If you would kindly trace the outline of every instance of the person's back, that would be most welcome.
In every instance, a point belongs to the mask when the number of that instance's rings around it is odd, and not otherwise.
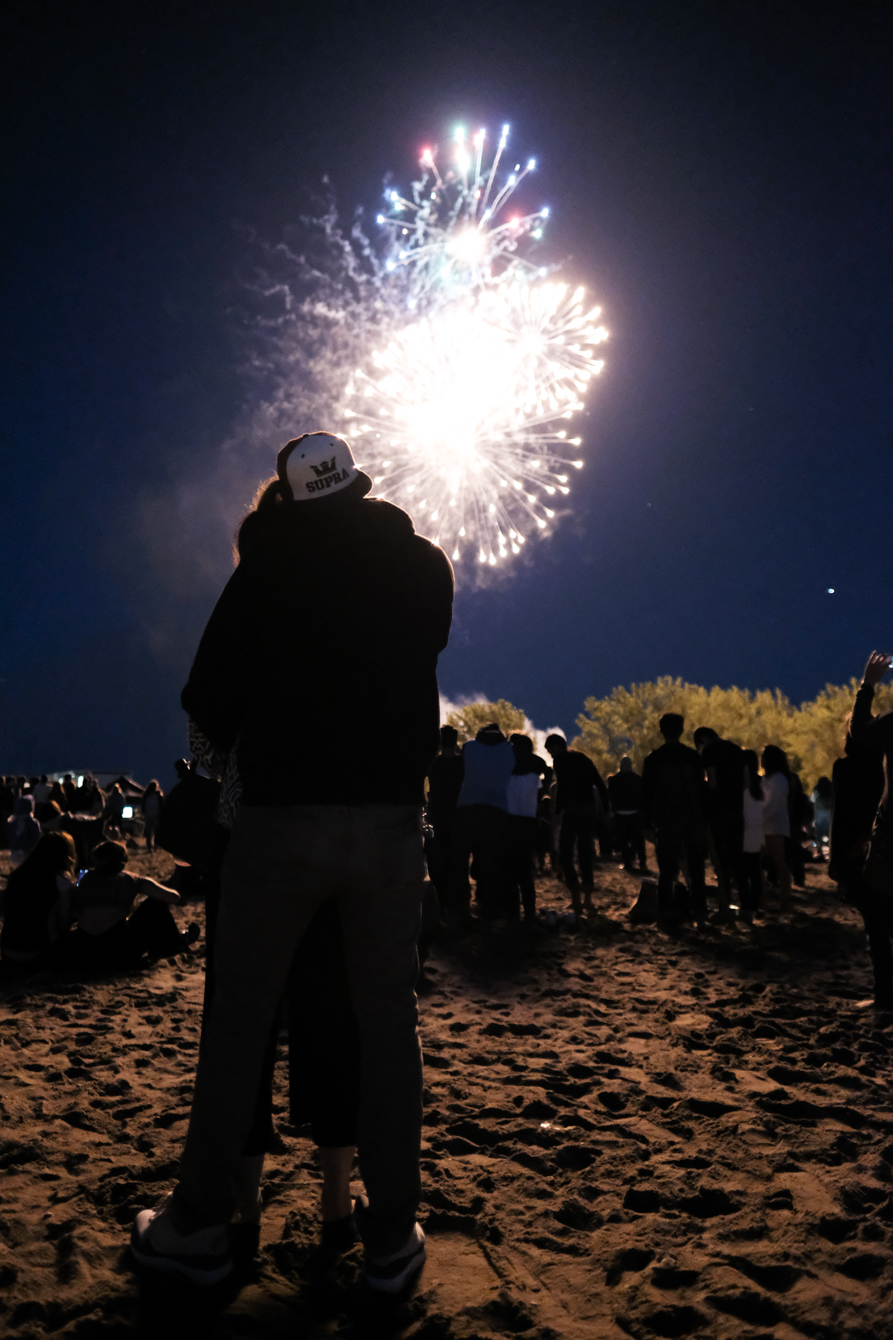
[[[744,751],[736,743],[715,736],[702,750],[700,756],[712,784],[709,793],[711,807],[730,815],[741,815],[744,785]]]
[[[39,957],[68,927],[70,919],[70,901],[71,879],[75,857],[74,843],[68,835],[54,832],[41,838],[22,865],[10,872],[4,896],[4,920],[0,940],[0,952],[5,961],[26,962]]]
[[[607,789],[595,765],[589,757],[581,751],[568,747],[564,752],[556,755],[554,761],[555,774],[557,781],[557,798],[556,803],[558,812],[574,807],[602,805],[606,807]]]
[[[515,753],[509,741],[498,731],[491,738],[486,729],[479,732],[475,740],[468,741],[463,747],[464,777],[458,799],[458,806],[486,805],[508,811],[508,783],[515,765]]]
[[[464,761],[461,753],[451,747],[438,753],[429,766],[428,773],[429,789],[428,793],[427,812],[429,821],[436,825],[451,818],[457,806],[464,776]]]
[[[668,741],[646,757],[643,769],[643,803],[646,826],[684,828],[703,828],[705,823],[704,800],[706,789],[703,764],[700,755],[677,739]]]
[[[14,800],[12,813],[7,822],[7,838],[13,864],[19,864],[35,846],[41,835],[40,827],[33,815],[34,804],[32,796],[19,796]]]
[[[452,575],[443,553],[415,534],[409,516],[387,502],[363,499],[336,507],[334,498],[281,510],[246,551],[221,597],[204,634],[181,702],[213,745],[228,752],[238,738],[238,764],[245,805],[420,803],[426,769],[438,746],[439,703],[435,660],[447,641],[451,615]],[[396,723],[375,751],[356,750],[356,723],[368,718]]]
[[[607,778],[607,785],[612,811],[616,814],[632,813],[642,810],[642,777],[632,770],[621,770]]]

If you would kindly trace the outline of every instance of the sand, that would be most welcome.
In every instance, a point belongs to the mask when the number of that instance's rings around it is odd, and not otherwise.
[[[260,1255],[223,1285],[207,1291],[133,1273],[125,1246],[133,1216],[171,1188],[187,1120],[197,1048],[203,971],[200,952],[117,979],[4,981],[0,1012],[3,1130],[0,1145],[0,1331],[11,1337],[322,1336],[574,1338],[699,1336],[839,1340],[893,1337],[893,1115],[890,1104],[893,1022],[860,1004],[870,993],[870,973],[859,917],[839,902],[821,867],[811,867],[793,917],[675,937],[625,919],[639,881],[612,865],[599,873],[601,914],[585,932],[559,930],[536,938],[480,933],[434,948],[421,1001],[426,1072],[422,1218],[429,1236],[429,1261],[410,1296],[391,1302],[372,1297],[361,1282],[358,1247],[327,1269],[316,1252],[319,1178],[312,1144],[288,1123],[285,1065],[278,1066],[275,1102],[283,1153],[269,1158]],[[549,878],[538,881],[541,906],[565,906],[562,887]],[[169,858],[138,854],[131,867],[167,876]]]

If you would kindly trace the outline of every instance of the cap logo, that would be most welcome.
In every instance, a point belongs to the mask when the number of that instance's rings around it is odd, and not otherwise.
[[[317,478],[332,474],[336,468],[336,457],[332,457],[330,461],[322,461],[319,465],[311,464],[311,467]]]

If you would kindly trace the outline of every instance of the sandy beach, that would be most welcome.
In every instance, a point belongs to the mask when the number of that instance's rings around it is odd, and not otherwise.
[[[792,917],[675,936],[627,920],[639,880],[610,864],[599,872],[598,914],[587,928],[537,935],[480,932],[433,948],[420,999],[426,1070],[422,1218],[429,1240],[428,1264],[408,1297],[384,1304],[362,1285],[359,1247],[328,1267],[317,1254],[319,1174],[307,1134],[288,1125],[285,1065],[278,1065],[275,1102],[282,1152],[268,1160],[260,1254],[221,1287],[200,1292],[166,1279],[140,1279],[130,1265],[126,1240],[137,1209],[156,1203],[172,1185],[187,1118],[198,1042],[203,971],[202,950],[116,979],[3,978],[0,1018],[3,1124],[0,1149],[0,1331],[16,1340],[39,1336],[400,1337],[439,1340],[505,1337],[578,1340],[693,1336],[882,1340],[893,1335],[893,1113],[890,1102],[893,1020],[864,1006],[872,981],[859,917],[837,898],[821,867],[810,867]],[[537,881],[541,907],[565,907],[565,890],[549,877]],[[171,859],[139,852],[129,867],[166,878]],[[183,924],[202,913],[191,906],[178,914]]]

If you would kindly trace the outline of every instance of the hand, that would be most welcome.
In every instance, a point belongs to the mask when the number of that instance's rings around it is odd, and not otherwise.
[[[881,681],[893,662],[893,656],[888,653],[880,653],[874,650],[869,657],[863,676],[863,682],[873,687]]]

